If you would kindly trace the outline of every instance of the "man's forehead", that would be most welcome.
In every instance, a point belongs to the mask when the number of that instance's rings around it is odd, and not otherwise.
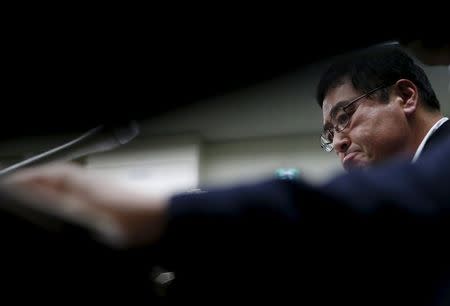
[[[343,103],[338,103],[344,101],[344,99],[338,96],[339,97],[335,97],[335,95],[327,95],[324,100],[322,108],[322,111],[324,122],[329,119],[329,117],[335,108],[337,104],[341,104]]]
[[[322,107],[322,111],[324,116],[330,112],[333,105],[329,103],[328,104],[326,100],[325,99]]]
[[[354,88],[348,83],[343,84],[329,90],[326,95],[324,99],[322,107],[322,112],[325,119],[332,110],[335,105],[340,104],[344,101],[348,101],[355,97],[358,94]]]

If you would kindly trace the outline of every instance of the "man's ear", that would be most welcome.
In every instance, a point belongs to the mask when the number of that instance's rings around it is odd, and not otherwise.
[[[411,81],[407,79],[400,79],[395,83],[396,89],[396,93],[400,99],[401,106],[403,110],[407,116],[413,115],[418,106],[419,100],[418,89],[416,85]]]

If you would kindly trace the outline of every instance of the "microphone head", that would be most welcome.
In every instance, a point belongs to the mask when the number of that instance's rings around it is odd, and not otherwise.
[[[122,145],[127,143],[133,139],[138,135],[140,131],[139,126],[136,121],[132,121],[127,123],[127,124],[122,126],[116,127],[113,131],[114,136],[118,143]]]
[[[123,145],[128,143],[138,135],[140,131],[138,124],[134,121],[123,123],[123,122],[112,124],[102,125],[92,130],[85,134],[77,140],[77,144],[72,147],[72,154],[80,156],[112,150]]]

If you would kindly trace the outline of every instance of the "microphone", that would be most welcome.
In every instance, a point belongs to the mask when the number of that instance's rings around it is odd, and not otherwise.
[[[90,130],[79,137],[65,144],[10,166],[4,169],[0,170],[0,177],[9,174],[22,168],[36,165],[52,161],[63,161],[72,160],[87,155],[100,152],[109,151],[127,143],[136,137],[140,132],[138,124],[135,121],[131,121],[124,125],[111,126],[101,125]]]

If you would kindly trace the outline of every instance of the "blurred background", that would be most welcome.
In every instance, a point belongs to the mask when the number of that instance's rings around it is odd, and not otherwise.
[[[334,153],[326,153],[321,150],[319,141],[322,119],[321,110],[315,100],[315,89],[319,76],[333,58],[328,57],[275,72],[268,67],[268,77],[237,82],[238,86],[231,86],[231,81],[235,79],[232,74],[221,78],[230,86],[221,91],[216,89],[204,97],[200,94],[189,102],[170,105],[164,110],[164,104],[156,104],[156,111],[152,112],[151,96],[141,101],[126,102],[116,101],[121,108],[132,107],[133,112],[124,110],[124,119],[135,119],[140,129],[139,135],[129,143],[111,151],[89,155],[75,161],[89,170],[108,175],[123,181],[136,188],[153,193],[164,194],[205,190],[214,186],[269,178],[291,171],[295,172],[295,177],[300,177],[313,183],[319,183],[343,171]],[[102,117],[95,105],[84,102],[82,106],[86,114],[91,114],[90,120],[83,122],[83,112],[78,111],[74,113],[84,125],[57,124],[51,129],[41,129],[38,125],[12,137],[4,137],[0,150],[0,166],[5,167],[63,144],[81,135],[90,123],[93,128],[96,121],[92,120],[92,114],[97,114],[97,120],[115,118],[122,112],[106,112],[110,117]],[[450,114],[449,74],[447,66],[423,66],[429,77],[441,103],[445,115]],[[202,93],[203,86],[197,86],[198,93]],[[179,90],[174,82],[173,91]],[[238,81],[240,71],[235,70]],[[61,115],[53,111],[55,118]],[[47,114],[44,120],[51,120]],[[60,106],[65,108],[63,99]],[[176,94],[183,97],[182,91]]]
[[[2,104],[0,122],[0,169],[4,168],[66,143],[99,125],[112,125],[135,120],[141,129],[139,135],[127,144],[106,152],[87,155],[74,161],[92,171],[108,174],[139,189],[164,194],[176,191],[206,190],[212,186],[258,180],[286,174],[319,183],[342,171],[336,156],[322,151],[319,142],[322,118],[320,109],[315,100],[315,87],[321,74],[333,57],[376,44],[425,37],[432,43],[439,42],[445,22],[427,30],[420,24],[410,23],[407,28],[393,18],[392,23],[385,19],[382,24],[355,19],[356,14],[330,14],[332,7],[307,10],[277,10],[272,6],[247,9],[243,7],[213,9],[189,5],[189,12],[181,7],[124,10],[120,7],[74,7],[70,9],[31,5],[10,11],[3,37],[2,80]],[[425,70],[429,76],[446,115],[450,114],[449,73],[446,66],[425,66]],[[381,17],[364,10],[364,20]],[[354,32],[357,25],[362,32]],[[311,15],[313,23],[305,15]]]

